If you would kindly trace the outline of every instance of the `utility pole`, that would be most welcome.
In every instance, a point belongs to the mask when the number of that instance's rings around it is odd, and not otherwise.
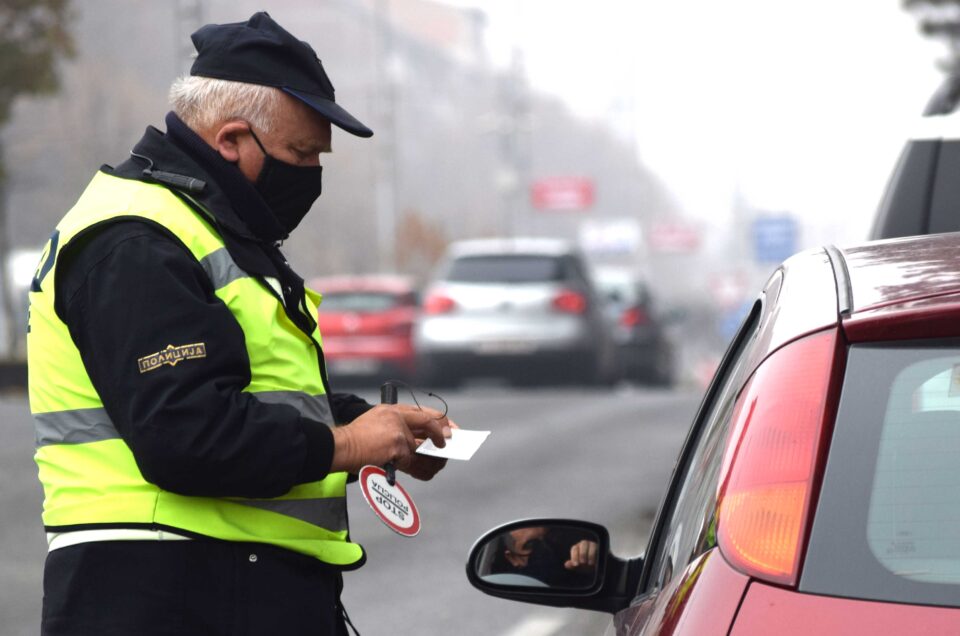
[[[524,56],[521,48],[517,45],[513,50],[510,70],[503,84],[504,124],[501,130],[502,137],[501,144],[502,157],[505,167],[505,177],[501,185],[504,195],[504,217],[503,224],[506,236],[516,236],[520,230],[520,222],[526,210],[525,206],[530,165],[528,132],[529,128],[529,101],[526,88]]]
[[[396,139],[396,92],[397,76],[400,71],[395,47],[393,26],[390,17],[390,0],[376,0],[374,13],[375,43],[374,58],[375,62],[376,110],[376,142],[377,152],[375,168],[375,197],[377,232],[378,258],[380,271],[393,272],[396,268],[396,188],[397,184]]]
[[[503,185],[505,204],[505,227],[507,236],[515,236],[526,231],[529,224],[527,200],[530,177],[531,152],[530,145],[531,119],[530,98],[526,75],[525,49],[529,15],[526,0],[513,0],[514,29],[510,65],[503,87],[503,100],[506,124],[503,128],[502,152],[507,176]]]

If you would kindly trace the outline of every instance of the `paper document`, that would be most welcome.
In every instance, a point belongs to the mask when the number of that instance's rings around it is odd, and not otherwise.
[[[438,448],[429,438],[417,448],[417,453],[448,459],[469,460],[491,432],[483,431],[459,429],[452,429],[450,438],[446,438],[446,444],[444,448]]]

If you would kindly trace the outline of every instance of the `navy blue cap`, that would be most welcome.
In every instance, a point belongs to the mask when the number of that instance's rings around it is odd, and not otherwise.
[[[298,99],[345,131],[361,137],[370,137],[374,132],[335,102],[334,89],[318,57],[308,43],[299,40],[279,25],[265,12],[257,12],[246,23],[208,24],[191,35],[198,54],[189,74],[194,75],[276,87]]]

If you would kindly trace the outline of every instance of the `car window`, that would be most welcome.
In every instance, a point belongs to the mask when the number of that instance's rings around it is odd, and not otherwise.
[[[627,280],[620,281],[616,280],[600,280],[597,285],[605,299],[618,304],[633,304],[636,298],[635,287]]]
[[[960,344],[936,346],[855,345],[850,348],[839,410],[801,582],[802,591],[885,601],[954,606],[960,593]]]
[[[580,284],[587,286],[592,285],[592,282],[581,262],[578,258],[571,256],[565,257],[567,273],[566,278],[572,280],[576,281]]]
[[[716,545],[717,484],[725,453],[725,446],[739,389],[743,386],[759,321],[760,307],[757,302],[732,343],[711,389],[709,401],[702,410],[697,427],[685,446],[684,459],[679,467],[672,491],[676,493],[670,506],[661,512],[661,530],[656,549],[651,554],[646,590],[660,589],[685,569],[691,561]]]
[[[632,278],[607,276],[600,275],[594,277],[596,286],[604,299],[619,305],[645,305],[648,309],[653,307],[652,297],[646,285]]]
[[[322,294],[321,312],[374,312],[385,311],[400,305],[402,299],[395,294],[378,292],[333,292]]]
[[[444,279],[453,282],[484,283],[527,283],[560,281],[564,279],[564,269],[562,260],[556,257],[541,255],[483,255],[457,258],[451,265]]]

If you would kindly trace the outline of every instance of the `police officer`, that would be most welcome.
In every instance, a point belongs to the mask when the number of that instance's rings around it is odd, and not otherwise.
[[[319,299],[288,264],[278,248],[321,193],[320,154],[331,151],[331,125],[363,138],[373,133],[335,102],[333,87],[313,49],[262,12],[246,22],[205,26],[192,35],[198,54],[189,76],[174,83],[165,133],[151,127],[120,166],[102,168],[53,233],[30,291],[29,389],[37,431],[36,459],[45,495],[43,521],[50,545],[44,573],[43,634],[147,635],[152,634],[340,634],[346,631],[340,596],[341,572],[363,565],[365,554],[348,536],[345,490],[349,475],[367,464],[393,463],[415,477],[429,480],[444,462],[412,452],[427,437],[442,447],[452,425],[440,412],[406,406],[369,405],[358,397],[330,392],[315,317]]]

